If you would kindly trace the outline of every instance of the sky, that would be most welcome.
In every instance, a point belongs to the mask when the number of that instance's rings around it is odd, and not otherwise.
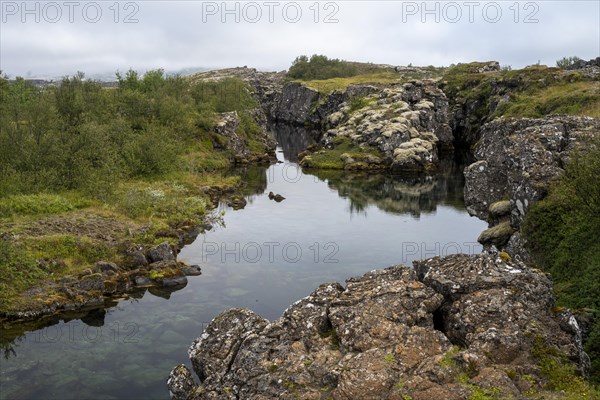
[[[0,0],[0,70],[11,77],[18,76],[44,78],[71,75],[81,70],[88,76],[112,74],[117,71],[158,69],[176,71],[188,68],[218,68],[248,66],[263,70],[286,70],[298,55],[324,54],[332,58],[397,65],[426,65],[445,66],[461,62],[494,60],[518,68],[537,63],[553,66],[563,56],[577,56],[587,60],[600,56],[600,1],[378,1],[214,1],[83,1],[69,0],[24,2]]]

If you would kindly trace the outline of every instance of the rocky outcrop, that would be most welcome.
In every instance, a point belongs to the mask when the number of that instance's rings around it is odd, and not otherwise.
[[[372,90],[370,94],[359,97],[354,96],[342,103],[337,111],[327,116],[328,129],[322,141],[326,143],[337,137],[349,137],[356,146],[370,146],[379,149],[387,159],[391,160],[391,169],[403,171],[431,169],[437,165],[439,149],[451,150],[453,139],[448,117],[448,102],[444,94],[431,79],[389,86],[378,90]]]
[[[277,122],[284,122],[290,124],[303,125],[307,124],[318,125],[320,121],[318,116],[315,112],[317,107],[317,104],[322,95],[318,91],[297,82],[290,82],[283,86],[281,92],[277,94],[269,113],[271,120]]]
[[[597,58],[586,61],[581,59],[575,61],[571,64],[562,69],[573,71],[578,73],[585,77],[593,79],[597,79],[600,75],[600,57],[595,57]]]
[[[240,125],[240,117],[236,111],[220,113],[214,128],[215,133],[220,136],[216,143],[222,143],[222,147],[232,152],[235,163],[262,162],[269,162],[275,159],[274,151],[276,143],[263,129],[262,133],[253,139],[260,142],[262,147],[266,149],[265,153],[258,154],[250,150],[249,139],[239,134],[238,129]]]
[[[485,245],[492,245],[526,261],[531,259],[519,230],[522,221],[530,206],[546,196],[550,184],[562,174],[564,166],[568,163],[570,151],[586,138],[600,133],[600,119],[587,117],[553,116],[548,118],[511,120],[501,118],[484,125],[481,130],[481,138],[475,152],[478,161],[465,168],[465,203],[470,214],[489,221],[491,227],[482,233],[478,240]]]
[[[497,398],[519,398],[540,388],[545,379],[539,368],[537,356],[543,350],[584,373],[589,359],[581,349],[580,330],[568,310],[554,315],[552,288],[548,278],[520,263],[504,261],[491,255],[454,255],[417,262],[414,269],[396,266],[349,279],[345,288],[336,283],[322,285],[309,296],[295,303],[278,320],[270,322],[249,310],[232,308],[215,318],[189,349],[193,369],[202,384],[197,386],[190,371],[182,364],[173,369],[168,384],[172,399],[323,399],[466,399],[478,392],[493,391]]]
[[[254,68],[245,67],[229,68],[204,72],[193,75],[191,79],[199,81],[215,81],[230,78],[238,78],[249,84],[253,91],[254,95],[258,101],[261,112],[267,117],[271,118],[271,110],[278,99],[282,89],[286,75],[286,71],[276,72],[269,72],[259,71]]]

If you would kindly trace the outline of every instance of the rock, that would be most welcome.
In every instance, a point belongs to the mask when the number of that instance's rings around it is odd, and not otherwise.
[[[77,288],[86,292],[98,290],[104,290],[104,279],[101,273],[94,273],[96,274],[88,275],[84,276],[76,285]]]
[[[500,118],[486,124],[481,129],[481,138],[475,152],[478,162],[472,164],[465,169],[465,202],[470,213],[482,219],[487,219],[490,205],[505,199],[510,199],[513,226],[518,228],[529,206],[546,195],[549,183],[561,174],[570,152],[580,140],[600,131],[600,118],[560,116],[551,116],[538,119],[522,119],[516,120]]]
[[[274,121],[278,121],[300,125],[310,121],[316,122],[315,117],[311,115],[315,109],[314,105],[318,102],[321,96],[319,92],[300,83],[296,82],[289,82],[284,85],[273,104],[273,108],[270,113],[271,117]]]
[[[237,196],[232,198],[227,201],[227,205],[235,210],[243,209],[246,206],[247,202],[245,198],[240,196]]]
[[[192,374],[186,366],[181,364],[172,369],[167,381],[167,385],[171,400],[188,400],[188,395],[196,390],[197,386],[193,379]]]
[[[139,287],[144,287],[153,285],[153,283],[151,279],[149,277],[145,276],[138,276],[134,278],[135,285]]]
[[[201,275],[201,267],[197,265],[192,265],[190,266],[185,266],[181,268],[181,271],[187,276],[196,276]]]
[[[280,202],[284,200],[286,198],[279,194],[274,194],[273,192],[269,192],[268,196],[270,200],[275,200],[276,202]]]
[[[473,387],[496,388],[498,398],[524,398],[529,388],[515,384],[505,371],[526,371],[534,382],[542,379],[533,350],[542,343],[554,354],[561,354],[583,372],[586,367],[576,321],[568,311],[561,317],[551,311],[554,301],[551,283],[547,277],[519,263],[484,254],[476,256],[456,255],[416,262],[414,269],[396,266],[348,279],[346,288],[336,283],[323,284],[310,295],[289,307],[279,319],[269,322],[247,309],[231,309],[217,316],[192,345],[189,352],[193,367],[202,384],[196,389],[187,371],[180,366],[172,372],[169,385],[171,392],[188,399],[214,399],[218,398],[259,399],[275,398],[394,399],[464,399],[473,396]],[[467,376],[468,382],[462,383],[458,376]]]
[[[148,261],[143,251],[143,249],[140,245],[140,247],[135,247],[127,250],[124,258],[123,265],[126,268],[131,270],[142,267],[146,267],[148,265]]]
[[[188,281],[186,277],[184,276],[175,276],[177,277],[173,277],[163,278],[161,280],[161,285],[164,287],[170,287],[187,285]]]
[[[510,215],[511,211],[511,204],[509,200],[499,201],[494,203],[490,205],[489,209],[489,213],[490,219],[498,219]]]
[[[119,268],[114,263],[102,261],[100,261],[95,264],[94,269],[104,274],[108,274],[111,275],[116,273],[119,272]]]
[[[515,232],[519,230],[522,221],[532,204],[544,198],[547,194],[550,183],[562,174],[564,166],[568,163],[570,152],[583,140],[600,132],[600,118],[564,116],[550,116],[545,118],[516,120],[501,118],[497,119],[482,126],[480,140],[474,153],[478,161],[465,168],[465,203],[470,214],[494,223],[500,219],[493,213],[499,210],[490,206],[501,208],[502,219],[506,218],[506,198],[510,199],[510,222]],[[481,241],[492,244],[514,256],[518,255],[521,260],[530,260],[530,256],[525,248],[521,236],[511,241],[508,226],[504,225],[491,228],[480,236]],[[502,248],[510,243],[510,249]]]
[[[489,245],[493,245],[497,247],[497,248],[501,248],[507,244],[511,236],[515,231],[512,227],[510,221],[505,221],[483,231],[478,238],[477,241],[485,246]]]
[[[175,256],[171,247],[168,242],[164,242],[159,245],[147,251],[146,256],[149,263],[153,263],[161,261],[175,260]]]

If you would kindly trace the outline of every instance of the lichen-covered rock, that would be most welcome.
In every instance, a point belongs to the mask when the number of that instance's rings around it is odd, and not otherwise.
[[[182,364],[180,364],[171,371],[167,384],[171,400],[187,400],[189,394],[196,390],[197,385],[194,381],[192,374],[186,366]]]
[[[559,315],[552,313],[553,299],[551,283],[546,276],[519,263],[484,254],[479,256],[457,255],[415,262],[415,268],[396,266],[348,279],[346,289],[338,284],[323,284],[310,295],[290,306],[278,320],[269,322],[249,310],[235,309],[227,311],[215,318],[193,344],[189,352],[193,367],[202,384],[197,388],[191,383],[188,370],[177,366],[170,375],[170,391],[186,399],[320,399],[324,398],[341,399],[463,399],[470,398],[476,390],[493,390],[497,398],[524,398],[532,383],[538,386],[543,380],[534,353],[542,343],[554,354],[561,354],[580,371],[585,371],[587,359],[581,348],[581,333],[570,311]]]
[[[367,86],[369,90],[359,92],[360,84],[347,89],[342,97],[344,101],[339,104],[336,111],[329,114],[326,120],[327,131],[322,140],[326,145],[338,137],[349,137],[355,146],[370,146],[378,149],[389,162],[390,168],[401,171],[420,171],[434,168],[437,164],[439,150],[452,150],[453,138],[449,123],[447,98],[434,81],[424,80],[378,88]],[[364,92],[368,94],[355,94]],[[378,159],[377,164],[382,162]]]
[[[175,255],[169,243],[168,242],[164,242],[159,245],[147,251],[146,256],[149,263],[154,263],[164,261],[168,261],[175,260]]]
[[[538,119],[520,119],[516,120],[500,118],[484,125],[481,129],[481,138],[475,152],[478,161],[465,168],[465,203],[469,213],[496,225],[492,226],[480,236],[479,241],[496,247],[524,261],[531,259],[520,236],[511,241],[511,234],[518,231],[530,205],[546,197],[550,183],[561,175],[564,167],[568,162],[570,153],[583,139],[600,134],[600,118],[561,116],[552,116]],[[506,222],[499,221],[506,219],[506,198],[510,201],[510,224],[512,233]],[[499,217],[500,210],[503,216]]]
[[[514,227],[518,228],[530,205],[546,195],[550,182],[562,173],[564,165],[568,162],[569,153],[581,139],[600,132],[600,119],[588,117],[553,116],[539,119],[520,119],[516,120],[500,118],[484,125],[481,129],[481,138],[475,152],[475,156],[478,161],[465,168],[465,202],[470,213],[487,220],[489,207],[493,203],[509,198],[511,203],[512,222]]]

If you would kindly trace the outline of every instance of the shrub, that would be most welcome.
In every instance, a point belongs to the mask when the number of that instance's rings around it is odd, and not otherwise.
[[[326,79],[338,77],[350,77],[358,74],[359,70],[354,64],[338,59],[329,59],[327,56],[314,54],[309,58],[304,55],[297,57],[292,64],[288,72],[288,76],[293,79],[311,80],[320,79]]]

